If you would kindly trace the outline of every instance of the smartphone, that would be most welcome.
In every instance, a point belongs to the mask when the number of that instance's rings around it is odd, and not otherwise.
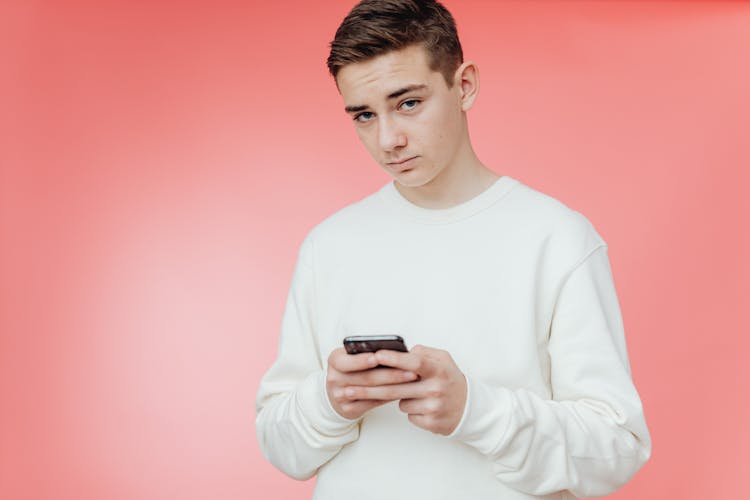
[[[395,335],[368,335],[366,336],[352,336],[346,337],[343,341],[344,347],[348,354],[356,354],[368,352],[374,352],[383,349],[405,352],[409,352],[402,337]]]

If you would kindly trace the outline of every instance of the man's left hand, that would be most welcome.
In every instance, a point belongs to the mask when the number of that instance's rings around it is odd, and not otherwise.
[[[409,420],[417,426],[438,434],[448,435],[456,428],[463,414],[466,402],[467,392],[466,378],[447,351],[422,346],[414,346],[409,353],[386,350],[378,351],[375,355],[379,364],[415,373],[420,377],[416,382],[366,387],[360,386],[348,388],[356,392],[356,399],[369,400],[400,400],[399,405],[400,410],[408,414]]]

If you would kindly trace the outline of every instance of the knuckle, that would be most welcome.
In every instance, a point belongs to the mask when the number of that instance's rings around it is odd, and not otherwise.
[[[421,372],[424,369],[425,365],[425,359],[421,356],[420,355],[417,359],[416,366],[416,370],[417,372]]]
[[[342,404],[346,401],[344,397],[343,396],[343,391],[339,390],[335,390],[332,395],[333,399],[336,403]]]
[[[444,392],[442,387],[438,385],[434,385],[429,388],[426,393],[428,398],[436,399],[440,399],[444,396]]]
[[[443,408],[443,405],[441,400],[433,399],[434,400],[430,400],[427,404],[428,413],[434,415],[436,415],[440,413]]]

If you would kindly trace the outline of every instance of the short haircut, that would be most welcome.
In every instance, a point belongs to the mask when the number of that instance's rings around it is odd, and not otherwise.
[[[389,52],[421,43],[428,53],[430,70],[441,72],[449,88],[453,86],[453,75],[463,61],[463,55],[454,19],[448,10],[440,3],[434,0],[361,0],[348,14],[337,29],[327,61],[329,71],[335,79],[339,71],[346,65],[366,61]]]

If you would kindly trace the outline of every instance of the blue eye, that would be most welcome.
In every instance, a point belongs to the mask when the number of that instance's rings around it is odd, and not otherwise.
[[[353,120],[360,122],[360,123],[364,123],[372,119],[374,115],[372,112],[367,112],[367,111],[356,115]]]
[[[410,99],[405,101],[401,104],[401,108],[408,111],[409,110],[413,109],[417,106],[420,101],[416,99]]]

